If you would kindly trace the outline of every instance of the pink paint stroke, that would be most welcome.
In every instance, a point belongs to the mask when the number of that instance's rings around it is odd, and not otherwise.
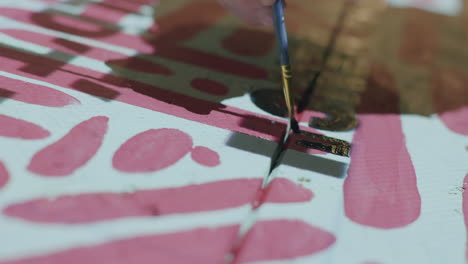
[[[0,161],[0,189],[1,189],[6,186],[6,185],[9,181],[10,177],[7,169],[3,162]]]
[[[186,264],[190,263],[197,264],[209,264],[222,263],[232,241],[235,237],[239,226],[232,226],[213,228],[203,228],[182,232],[166,234],[149,235],[134,237],[106,242],[106,243],[82,247],[74,248],[47,255],[38,256],[7,261],[0,261],[0,264],[57,264],[61,263],[76,264],[86,263],[87,264],[100,264],[104,263],[121,264]]]
[[[456,133],[463,135],[468,135],[468,78],[464,73],[443,68],[435,71],[433,75],[433,91],[432,95],[434,108],[439,115],[439,117],[447,128]]]
[[[227,73],[255,79],[264,79],[268,77],[268,73],[263,69],[253,65],[236,60],[230,59],[200,50],[185,47],[175,43],[182,43],[191,39],[204,29],[208,28],[219,19],[223,16],[224,10],[217,3],[204,2],[187,5],[180,9],[175,13],[159,19],[159,27],[157,32],[149,32],[154,37],[146,38],[124,33],[116,30],[112,30],[91,22],[83,20],[79,17],[73,17],[44,12],[40,13],[35,13],[31,11],[12,8],[4,8],[0,9],[0,14],[15,20],[30,24],[97,40],[115,45],[117,42],[118,44],[138,51],[144,53],[209,69],[213,71]],[[199,16],[203,23],[197,24],[190,15],[197,12],[204,15]],[[175,27],[180,26],[187,26],[188,19],[190,19],[190,24],[195,26],[189,30],[176,30]]]
[[[335,235],[316,227],[314,227],[302,221],[292,220],[273,220],[269,221],[262,221],[256,224],[248,233],[243,240],[240,250],[236,255],[235,264],[258,261],[279,260],[290,259],[313,254],[326,249],[332,245],[336,240]]]
[[[107,129],[108,118],[103,116],[98,116],[82,122],[71,129],[71,131],[58,141],[46,147],[34,155],[28,167],[29,171],[45,176],[66,176],[71,174],[76,170],[84,165],[93,157],[100,147]]]
[[[199,146],[193,149],[191,153],[191,158],[197,163],[207,167],[215,167],[221,164],[220,158],[218,153],[208,148]]]
[[[409,154],[405,144],[405,139],[402,129],[400,117],[396,115],[360,115],[360,123],[353,140],[353,150],[351,154],[351,162],[348,172],[348,176],[344,184],[344,195],[345,213],[351,220],[360,224],[377,228],[388,229],[406,226],[418,219],[421,208],[421,200],[417,186],[416,174]]]
[[[114,155],[112,162],[115,169],[125,172],[155,172],[166,168],[174,164],[182,158],[192,150],[192,138],[184,132],[176,129],[151,129],[136,135],[128,140],[118,149]]]
[[[468,136],[468,106],[466,106],[453,111],[450,111],[439,114],[440,121],[441,120],[447,128],[456,133],[463,135]]]
[[[296,202],[301,202],[301,198],[302,199],[312,200],[314,196],[313,192],[306,188],[298,188],[299,185],[291,181],[287,180],[283,178],[277,178],[270,183],[265,189],[261,188],[257,190],[255,197],[252,201],[251,205],[254,210],[258,209],[259,207],[268,202],[274,203],[276,202],[287,201],[291,203]],[[290,195],[290,190],[295,190],[296,197]],[[303,193],[300,195],[298,194]]]
[[[61,107],[73,104],[78,104],[80,103],[76,98],[54,89],[40,85],[30,83],[2,76],[0,76],[0,97],[5,97],[9,99],[15,100],[27,103],[51,107]]]
[[[89,57],[102,61],[104,61],[110,66],[118,66],[123,67],[137,71],[161,75],[173,75],[172,71],[166,67],[151,61],[138,57],[128,57],[128,55],[104,49],[91,46],[84,44],[39,33],[20,29],[1,29],[0,32],[4,33],[15,38],[45,46],[52,49],[70,54]]]
[[[201,228],[188,231],[167,234],[147,235],[111,241],[101,244],[70,249],[48,255],[38,256],[6,261],[0,261],[0,264],[40,264],[63,263],[76,264],[80,263],[95,264],[107,263],[120,264],[152,264],[156,263],[173,264],[185,264],[190,263],[199,264],[224,263],[232,242],[235,238],[239,228],[238,224],[224,227],[206,228]],[[289,259],[313,254],[328,248],[336,240],[332,234],[300,221],[278,220],[258,222],[246,238],[244,247],[237,263],[246,263],[258,260],[272,261]]]
[[[49,131],[33,123],[11,117],[4,115],[0,114],[0,136],[8,137],[12,138],[29,139],[41,139],[49,137],[50,135]]]
[[[107,0],[100,3],[95,3],[87,4],[85,9],[81,16],[88,17],[103,21],[110,23],[116,24],[123,18],[127,15],[138,12],[139,10],[145,3],[136,1],[125,1]]]
[[[120,93],[114,100],[159,112],[236,132],[242,133],[272,141],[277,141],[281,136],[286,126],[284,120],[254,113],[241,109],[195,98],[185,95],[162,89],[158,87],[110,75],[99,73],[86,68],[78,67],[70,64],[60,65],[60,71],[54,68],[55,61],[49,58],[4,47],[0,47],[0,51],[4,56],[0,57],[0,69],[12,73],[41,80],[65,87],[72,87],[78,90],[82,87],[75,87],[78,82],[88,81]],[[26,65],[30,66],[37,70],[46,70],[53,73],[47,76],[42,76],[22,70]],[[305,149],[295,144],[287,146],[294,150],[315,154],[325,154],[317,150]],[[300,128],[313,133],[319,133],[307,127]],[[127,87],[134,87],[133,90]]]
[[[122,19],[126,14],[126,13],[117,10],[113,10],[110,8],[106,8],[105,6],[99,5],[99,3],[95,4],[89,4],[86,6],[86,10],[81,14],[81,16],[86,17],[88,17],[100,20],[117,24],[121,18]]]
[[[54,223],[77,224],[129,217],[150,217],[218,210],[236,207],[249,204],[253,201],[262,183],[262,179],[235,179],[182,187],[148,190],[141,190],[130,193],[96,193],[62,196],[52,200],[46,198],[27,201],[11,205],[4,209],[3,213],[9,216],[16,217],[33,222]],[[272,189],[266,202],[277,203],[304,202],[310,201],[314,196],[311,191],[286,179],[278,178],[271,183]]]
[[[268,187],[268,191],[265,198],[264,197],[264,202],[273,203],[294,203],[298,202],[309,201],[313,199],[314,195],[311,190],[306,188],[301,185],[291,181],[284,178],[275,178]]]

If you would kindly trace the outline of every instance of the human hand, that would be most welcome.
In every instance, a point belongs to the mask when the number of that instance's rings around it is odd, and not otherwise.
[[[277,0],[217,0],[222,4],[231,11],[243,20],[248,23],[258,25],[271,26],[273,25],[272,12],[271,7],[275,2]]]

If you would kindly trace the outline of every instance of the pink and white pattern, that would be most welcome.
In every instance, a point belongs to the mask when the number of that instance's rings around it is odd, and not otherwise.
[[[163,1],[157,7],[157,23],[153,25],[151,0],[111,0],[72,2],[49,0],[0,1],[0,245],[0,264],[27,263],[222,263],[230,252],[239,263],[466,263],[466,194],[462,192],[468,167],[466,108],[429,118],[399,115],[360,115],[361,127],[354,132],[327,134],[352,141],[356,147],[350,160],[300,148],[289,149],[266,195],[256,223],[243,239],[239,248],[232,252],[240,224],[246,219],[268,167],[277,140],[286,122],[258,109],[247,96],[252,87],[269,87],[268,72],[264,65],[274,64],[273,35],[250,30],[233,22],[215,1]],[[243,40],[252,38],[263,45],[239,48]],[[193,12],[201,14],[193,21]]]

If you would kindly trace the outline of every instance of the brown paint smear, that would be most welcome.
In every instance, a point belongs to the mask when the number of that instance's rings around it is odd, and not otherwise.
[[[299,112],[305,109],[318,111],[326,114],[326,118],[314,118],[310,120],[309,126],[320,129],[335,131],[346,131],[354,128],[358,125],[355,108],[362,102],[362,93],[367,88],[371,89],[372,82],[367,82],[366,77],[369,73],[368,59],[366,53],[368,46],[373,20],[378,19],[378,14],[383,10],[380,1],[373,1],[368,3],[364,1],[352,1],[350,2],[335,2],[335,11],[330,13],[331,17],[327,19],[334,22],[326,37],[328,42],[324,45],[314,37],[305,34],[307,44],[302,44],[305,40],[301,39],[302,45],[296,46],[292,53],[293,58],[298,58],[302,65],[297,65],[295,75],[302,79],[309,79],[309,81],[297,80],[300,101],[298,105]],[[361,21],[358,16],[354,15],[356,12],[371,19]],[[379,78],[379,69],[378,65],[376,70],[370,74]],[[380,96],[380,93],[372,92],[366,96]],[[373,103],[380,100],[372,100],[368,102]],[[321,58],[319,63],[316,58]]]
[[[457,71],[445,69],[441,69],[433,72],[433,103],[435,110],[439,113],[458,109],[464,106],[468,106],[468,75]]]
[[[338,131],[354,128],[353,124],[356,114],[417,114],[426,116],[431,114],[458,110],[468,105],[468,71],[453,59],[461,58],[468,43],[461,41],[458,35],[450,34],[442,34],[447,27],[452,30],[461,27],[468,28],[468,23],[464,24],[460,21],[468,21],[468,12],[466,7],[462,19],[455,19],[416,9],[401,9],[387,8],[385,12],[366,24],[355,17],[345,19],[336,37],[336,47],[329,41],[328,46],[323,46],[312,38],[308,38],[309,44],[300,46],[300,50],[293,50],[292,54],[300,57],[300,65],[295,66],[295,75],[302,80],[296,80],[298,90],[304,90],[307,84],[312,91],[310,103],[306,109],[318,111],[326,114],[327,118],[311,120],[310,125],[315,128]],[[370,35],[351,38],[349,34],[344,34],[342,29],[350,29],[361,32],[370,31]],[[319,80],[312,81],[314,72],[321,63],[321,67]],[[360,4],[354,12],[367,12],[371,14],[370,9]],[[331,55],[317,63],[317,58],[326,53],[332,47]],[[450,58],[443,58],[448,55],[440,51],[450,49]],[[356,52],[351,46],[360,47]],[[338,115],[332,112],[339,108]],[[306,57],[311,59],[307,65]],[[456,45],[459,49],[447,45]],[[324,74],[329,80],[324,81]],[[360,80],[365,84],[355,83]],[[340,120],[340,125],[334,120]]]
[[[411,15],[406,16],[407,21],[403,28],[401,48],[400,49],[400,57],[402,61],[422,66],[431,65],[433,64],[436,56],[438,47],[439,33],[437,29],[438,19],[436,15],[423,11],[415,10],[411,10]]]
[[[382,114],[387,113],[399,113],[399,91],[397,86],[396,88],[395,78],[389,69],[383,64],[374,63],[371,67],[370,74],[367,80],[367,88],[361,95],[361,102],[357,106],[357,112],[362,113],[378,113]]]

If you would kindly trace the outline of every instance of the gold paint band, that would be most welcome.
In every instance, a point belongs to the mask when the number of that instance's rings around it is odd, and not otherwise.
[[[281,67],[282,73],[283,91],[285,98],[286,103],[288,110],[289,116],[291,119],[295,119],[294,104],[292,90],[291,91],[292,77],[291,66],[289,65],[282,65]]]
[[[351,144],[346,141],[317,134],[305,131],[300,131],[301,135],[307,137],[307,140],[297,140],[296,143],[298,145],[306,148],[320,150],[329,153],[342,156],[349,157],[351,150]]]

